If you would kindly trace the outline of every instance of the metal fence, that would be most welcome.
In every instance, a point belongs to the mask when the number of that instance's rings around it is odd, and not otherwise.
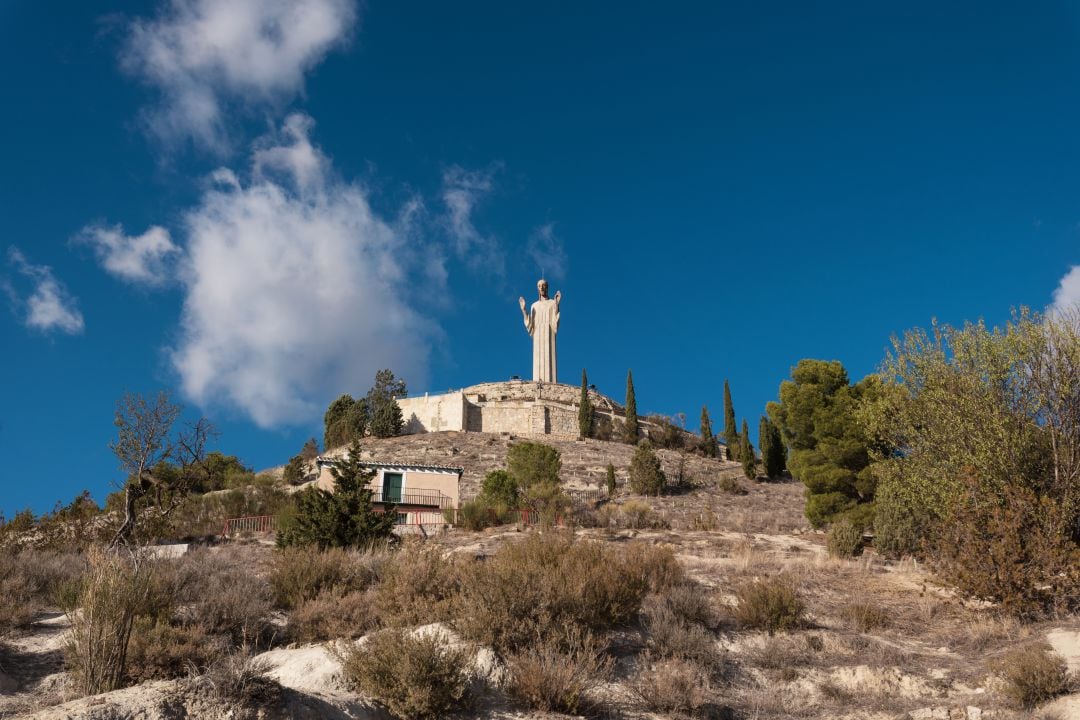
[[[269,515],[261,516],[250,516],[226,519],[222,533],[222,537],[243,533],[262,534],[267,534],[276,531],[276,520],[275,516]]]

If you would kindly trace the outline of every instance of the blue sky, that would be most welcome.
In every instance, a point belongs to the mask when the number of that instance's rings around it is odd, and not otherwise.
[[[515,300],[533,295],[540,264],[564,296],[559,379],[576,384],[583,366],[601,390],[621,400],[627,368],[633,368],[640,409],[696,418],[704,402],[720,417],[723,378],[730,378],[737,412],[753,426],[793,364],[803,357],[839,358],[856,378],[874,370],[892,334],[930,320],[1003,322],[1011,307],[1080,299],[1080,186],[1080,8],[1074,3],[442,3],[333,0],[197,0],[45,3],[9,0],[0,5],[4,157],[0,172],[0,375],[3,379],[0,510],[44,510],[86,488],[101,500],[120,477],[109,449],[114,404],[123,391],[173,390],[191,415],[206,414],[221,430],[219,448],[259,468],[284,462],[310,436],[321,437],[321,410],[341,392],[364,393],[377,367],[394,366],[416,393],[529,374],[531,353]]]

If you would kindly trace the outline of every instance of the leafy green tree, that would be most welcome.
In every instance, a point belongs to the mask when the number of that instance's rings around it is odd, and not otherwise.
[[[727,460],[733,460],[738,459],[739,439],[736,418],[730,391],[729,382],[725,378],[724,385],[724,420],[725,418],[724,433]]]
[[[517,509],[520,504],[518,483],[509,472],[502,470],[494,470],[487,473],[482,484],[481,497],[488,505],[501,506],[508,509]]]
[[[750,441],[747,422],[744,418],[740,435],[739,459],[740,458],[745,476],[751,480],[756,479],[757,474],[756,467],[756,459],[754,449]]]
[[[700,425],[701,447],[704,454],[708,457],[716,457],[718,453],[718,443],[716,438],[712,431],[711,422],[707,407],[703,405],[701,415]]]
[[[206,443],[215,433],[213,426],[204,417],[178,431],[173,428],[183,409],[172,401],[168,393],[160,392],[152,402],[137,394],[126,393],[117,404],[114,423],[117,428],[117,438],[110,446],[127,478],[123,490],[123,519],[109,545],[114,548],[129,544],[138,522],[138,516],[151,500],[165,514],[185,499],[200,476],[205,474]],[[176,471],[165,476],[157,470],[171,466]]]
[[[617,488],[615,468],[613,464],[609,462],[606,471],[606,485],[609,498],[614,496]]]
[[[579,437],[583,439],[592,437],[594,418],[594,409],[588,391],[588,383],[586,369],[582,369],[581,392],[578,415]]]
[[[639,428],[638,417],[636,407],[636,399],[632,376],[632,371],[628,371],[627,382],[625,410],[626,415],[624,428],[624,441],[630,444],[637,444],[639,437]]]
[[[659,496],[666,483],[666,477],[662,469],[661,463],[654,450],[651,443],[646,439],[638,445],[631,460],[630,471],[630,487],[635,494]]]
[[[516,443],[509,448],[507,456],[507,470],[517,484],[520,490],[524,490],[536,484],[558,484],[561,470],[561,457],[559,451],[553,447],[540,443],[524,441]]]
[[[368,486],[375,473],[365,468],[360,459],[361,453],[359,443],[354,441],[346,455],[331,467],[335,489],[331,492],[312,486],[296,494],[296,511],[278,532],[278,546],[303,545],[314,545],[322,549],[333,547],[365,548],[391,537],[396,521],[395,505],[386,504],[383,512],[376,512],[372,502],[372,491]]]
[[[361,438],[365,435],[368,425],[368,407],[366,399],[354,400],[350,394],[344,394],[329,405],[324,417],[324,436],[323,445],[327,449],[343,446]]]
[[[769,479],[776,480],[782,476],[786,468],[785,452],[778,428],[766,416],[762,416],[759,423],[759,441],[764,472]]]
[[[404,425],[403,413],[396,400],[407,396],[407,388],[404,380],[395,377],[391,370],[383,369],[376,372],[375,383],[365,398],[369,415],[369,424],[372,435],[382,438],[400,435]]]
[[[767,409],[771,421],[776,424],[788,449],[788,466],[793,476],[807,486],[806,516],[814,527],[821,527],[839,515],[852,510],[859,504],[873,502],[876,484],[870,456],[872,442],[859,417],[860,407],[874,402],[881,395],[881,382],[875,375],[855,384],[850,383],[847,373],[840,362],[803,359],[792,369],[792,379],[781,383],[779,402],[769,402]]]

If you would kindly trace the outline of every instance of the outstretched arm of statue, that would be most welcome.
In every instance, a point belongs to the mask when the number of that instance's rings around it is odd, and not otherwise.
[[[532,335],[533,329],[531,314],[526,307],[526,302],[523,297],[519,297],[519,304],[523,317],[525,327],[530,335]]]

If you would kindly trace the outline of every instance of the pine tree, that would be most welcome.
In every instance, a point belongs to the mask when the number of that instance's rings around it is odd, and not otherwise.
[[[303,447],[300,454],[303,459],[307,462],[311,462],[317,459],[319,452],[317,441],[313,438],[309,438]]]
[[[616,491],[616,477],[614,465],[609,462],[606,473],[606,479],[608,496],[609,498],[614,496]]]
[[[756,469],[756,461],[754,449],[749,439],[748,426],[747,421],[744,419],[742,423],[742,428],[740,436],[739,457],[746,477],[752,480],[756,479],[757,474]]]
[[[396,523],[397,515],[393,505],[388,504],[381,513],[375,511],[372,502],[372,490],[367,486],[375,474],[365,468],[360,459],[361,454],[359,443],[354,440],[347,455],[331,468],[335,483],[333,493],[314,486],[297,494],[296,513],[278,533],[279,546],[298,545],[315,545],[322,549],[330,547],[366,547],[390,537]]]
[[[588,393],[588,383],[586,371],[583,367],[581,386],[581,396],[579,404],[578,424],[579,426],[579,435],[581,439],[586,439],[592,437],[593,417],[593,408],[591,400]]]
[[[727,460],[733,460],[738,459],[739,443],[739,439],[735,413],[733,406],[728,380],[724,380],[724,432]]]
[[[624,441],[630,444],[637,444],[639,437],[639,433],[638,418],[636,408],[636,400],[632,376],[632,371],[628,371],[625,408],[626,416],[624,428]]]
[[[704,453],[707,457],[716,457],[718,453],[718,444],[711,427],[711,420],[706,406],[703,406],[701,414],[700,426],[701,446]]]
[[[785,468],[785,452],[780,435],[779,430],[766,416],[762,416],[759,425],[759,441],[764,471],[767,477],[774,480],[782,476]]]

